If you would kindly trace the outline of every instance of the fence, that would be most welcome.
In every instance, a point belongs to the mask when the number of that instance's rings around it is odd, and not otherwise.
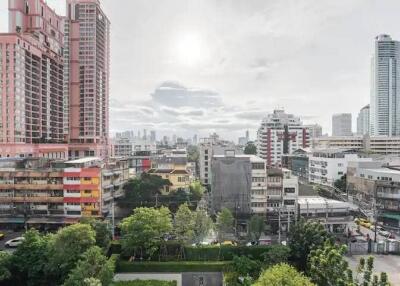
[[[381,241],[377,242],[373,242],[371,239],[369,242],[361,242],[349,243],[348,246],[347,254],[350,255],[360,255],[372,253],[377,254],[400,254],[400,241],[390,240]]]

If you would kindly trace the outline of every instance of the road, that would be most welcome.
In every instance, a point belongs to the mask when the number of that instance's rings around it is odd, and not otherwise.
[[[360,226],[360,230],[362,234],[363,234],[366,238],[368,234],[370,238],[374,240],[375,235],[374,230],[372,230],[362,226]],[[377,232],[377,241],[381,241],[386,240],[386,238],[382,236]],[[356,234],[357,225],[355,223],[351,226],[353,234]],[[396,238],[396,239],[400,239],[400,238],[398,235],[394,234]]]
[[[23,235],[23,232],[15,232],[11,230],[0,230],[0,232],[5,234],[5,236],[3,240],[0,240],[0,251],[12,252],[16,250],[14,249],[9,249],[5,247],[5,242],[7,242],[7,241]]]
[[[374,258],[374,272],[379,275],[380,272],[386,272],[392,285],[400,285],[400,271],[399,273],[400,265],[400,256],[394,255],[372,255]],[[366,258],[371,255],[352,255],[354,256],[346,257],[346,259],[349,263],[350,268],[354,271],[356,270],[358,264],[361,257]]]

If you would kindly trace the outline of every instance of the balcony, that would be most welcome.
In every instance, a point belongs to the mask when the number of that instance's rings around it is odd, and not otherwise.
[[[0,184],[0,190],[8,189],[25,190],[63,190],[63,185],[61,184],[43,184],[45,185],[40,184],[18,183],[16,184]]]
[[[63,197],[53,197],[43,196],[39,196],[37,197],[0,197],[0,203],[63,203]]]
[[[379,198],[394,199],[400,199],[400,193],[395,194],[382,192],[377,192],[377,197]]]

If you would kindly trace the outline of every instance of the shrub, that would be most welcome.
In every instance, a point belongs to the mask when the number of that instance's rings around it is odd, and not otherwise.
[[[173,262],[137,262],[119,261],[118,268],[118,272],[122,273],[131,272],[220,272],[225,270],[230,266],[231,262],[201,262],[195,261]]]
[[[135,280],[133,281],[124,281],[116,282],[112,285],[115,286],[176,286],[178,282],[174,281],[170,281],[150,280]]]

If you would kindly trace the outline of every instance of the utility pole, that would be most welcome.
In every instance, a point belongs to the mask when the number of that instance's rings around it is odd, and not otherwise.
[[[373,208],[374,212],[374,240],[375,244],[377,242],[376,237],[377,239],[377,191],[375,186],[374,195],[374,205],[373,203],[374,209]]]
[[[111,209],[112,213],[112,237],[114,241],[115,238],[115,205],[114,198],[113,196],[112,207],[112,211]]]
[[[281,242],[281,210],[279,206],[278,211],[278,241],[280,245]]]
[[[156,209],[158,206],[158,194],[156,194]]]

